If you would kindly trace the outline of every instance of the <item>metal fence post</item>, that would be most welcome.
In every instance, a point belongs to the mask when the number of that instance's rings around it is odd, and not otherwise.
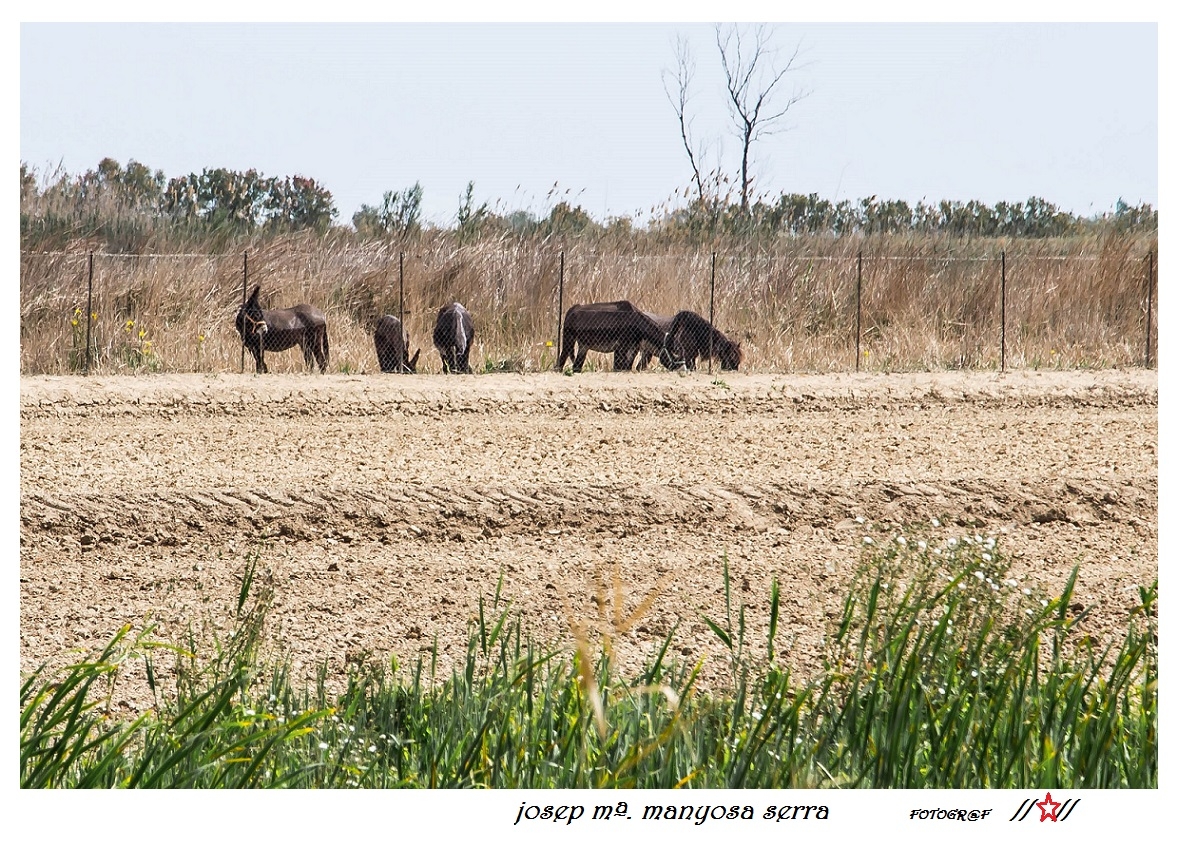
[[[1151,354],[1152,324],[1152,311],[1154,263],[1153,251],[1149,251],[1147,255],[1147,290],[1146,325],[1145,368],[1150,368],[1152,360]]]
[[[860,371],[861,349],[860,343],[861,327],[861,301],[862,279],[862,254],[859,250],[857,258],[856,301],[855,347],[855,371]]]
[[[1005,251],[1002,250],[1001,255],[1001,340],[1000,363],[1000,369],[1003,373],[1006,368],[1006,258]]]
[[[562,341],[563,321],[564,272],[564,250],[560,252],[560,262],[558,288],[557,321],[557,337],[555,341],[559,353],[555,357],[555,370],[557,370],[561,362],[560,355]]]
[[[399,322],[403,327],[403,331],[405,334],[404,323],[404,252],[400,251],[399,256]]]
[[[243,251],[242,281],[242,290],[241,307],[244,307],[246,301],[247,279],[248,275],[247,264],[247,257],[248,251]],[[245,328],[241,328],[241,335],[240,366],[240,373],[244,373],[244,360],[246,347],[245,342]]]
[[[715,319],[715,290],[716,268],[716,251],[713,251],[711,259],[710,298],[710,315],[709,320],[710,324],[709,345],[709,374],[713,374]]]
[[[88,376],[90,371],[91,363],[91,349],[92,343],[91,339],[92,327],[91,317],[93,312],[92,303],[94,263],[94,257],[93,252],[89,252],[88,275],[88,288],[86,318],[87,322],[86,337],[86,351],[84,375]]]

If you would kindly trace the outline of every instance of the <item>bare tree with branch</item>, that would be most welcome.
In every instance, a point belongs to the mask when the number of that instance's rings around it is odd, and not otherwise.
[[[779,50],[771,45],[772,32],[764,24],[747,31],[734,23],[724,28],[720,25],[715,27],[716,42],[721,59],[729,101],[729,108],[741,145],[740,197],[743,214],[749,210],[749,197],[753,179],[750,175],[751,148],[755,140],[778,131],[778,125],[792,107],[807,94],[797,91],[785,97],[781,83],[795,67],[799,54],[799,47],[784,61],[780,61]]]
[[[702,157],[702,152],[695,149],[691,137],[691,119],[687,119],[687,106],[690,95],[689,91],[696,68],[689,46],[684,37],[678,35],[674,48],[676,67],[675,73],[665,68],[662,75],[665,93],[677,116],[683,145],[693,172],[693,178],[698,194],[698,201],[703,208],[706,204],[705,188],[699,162]],[[671,84],[675,89],[675,94],[670,88]]]

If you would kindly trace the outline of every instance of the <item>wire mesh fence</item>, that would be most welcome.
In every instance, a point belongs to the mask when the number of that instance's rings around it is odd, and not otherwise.
[[[442,309],[459,302],[471,316],[471,330],[463,339],[470,371],[606,370],[628,368],[738,368],[759,372],[1122,367],[1155,365],[1156,256],[1123,250],[1073,256],[1009,251],[987,256],[873,255],[850,248],[828,254],[676,252],[652,254],[540,249],[535,246],[436,246],[408,253],[388,245],[317,253],[278,246],[232,254],[123,254],[59,252],[21,254],[21,374],[238,371],[255,368],[234,319],[254,286],[265,309],[308,303],[325,312],[331,348],[330,370],[359,373],[405,370],[413,351],[421,351],[417,372],[443,372],[456,335],[440,326]],[[382,369],[380,328],[386,316],[398,319],[404,351],[398,368]],[[267,356],[272,371],[304,370],[299,350]]]

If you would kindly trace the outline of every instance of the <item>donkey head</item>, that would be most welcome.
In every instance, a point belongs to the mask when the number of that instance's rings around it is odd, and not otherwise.
[[[723,370],[734,370],[738,369],[743,357],[740,343],[734,342],[728,339],[723,340],[719,354],[720,365]]]
[[[421,349],[417,349],[413,357],[404,362],[403,369],[404,373],[411,374],[415,374],[417,371],[417,365]],[[403,350],[408,350],[408,341],[407,339],[406,348]]]
[[[258,302],[260,286],[256,285],[245,302],[241,305],[236,318],[235,325],[243,339],[249,344],[258,342],[267,329],[263,311]]]

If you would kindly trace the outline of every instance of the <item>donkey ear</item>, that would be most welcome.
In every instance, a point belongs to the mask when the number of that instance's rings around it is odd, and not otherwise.
[[[256,284],[247,299],[246,303],[251,304],[249,303],[257,304],[258,299],[260,291],[260,284]]]

